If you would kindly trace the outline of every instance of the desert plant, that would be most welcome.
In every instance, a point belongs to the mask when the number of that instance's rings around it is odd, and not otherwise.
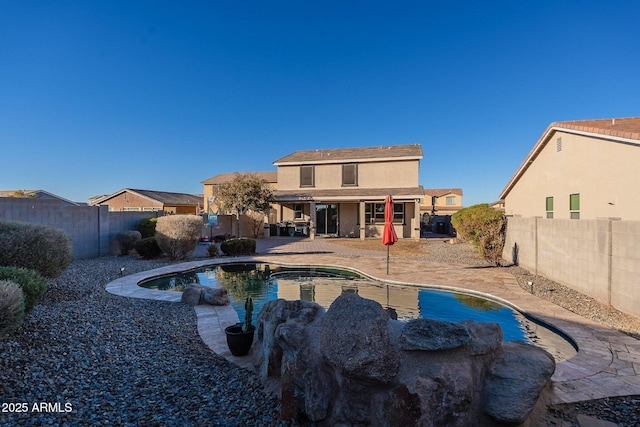
[[[244,238],[237,238],[231,239],[225,241],[220,244],[220,248],[222,252],[226,255],[231,256],[250,255],[255,253],[256,247],[256,242],[254,239]]]
[[[0,280],[0,338],[1,338],[10,334],[20,326],[24,318],[25,305],[23,293],[19,286],[13,282],[6,280]]]
[[[221,256],[220,255],[219,249],[217,245],[213,243],[209,245],[207,249],[208,256],[213,258]]]
[[[158,218],[147,218],[139,221],[137,228],[141,235],[143,239],[155,236],[157,222]]]
[[[158,245],[156,238],[152,236],[152,237],[143,238],[135,243],[135,249],[138,254],[144,258],[152,258],[159,257],[162,253],[162,251]]]
[[[245,306],[245,319],[244,323],[242,327],[243,332],[246,332],[250,330],[252,326],[252,320],[253,304],[252,299],[253,298],[249,297],[246,299]]]
[[[174,259],[183,259],[193,252],[197,246],[202,228],[202,218],[194,215],[171,215],[158,218],[156,229],[156,239],[159,246],[163,253]]]
[[[0,221],[0,266],[15,266],[35,270],[45,277],[54,278],[59,277],[72,261],[72,240],[63,230],[56,227],[12,221]]]
[[[8,280],[18,285],[22,290],[24,297],[25,313],[29,313],[38,302],[47,289],[47,280],[36,271],[17,267],[0,267],[0,280]]]
[[[117,233],[116,238],[117,243],[118,241],[121,256],[125,256],[128,255],[129,251],[134,248],[136,243],[142,239],[141,232],[133,230],[134,231],[126,231]]]
[[[498,265],[500,261],[505,238],[506,219],[503,213],[488,206],[488,204],[479,204],[461,210],[454,214],[451,219],[451,223],[455,228],[459,237],[472,243],[479,251],[484,258]]]

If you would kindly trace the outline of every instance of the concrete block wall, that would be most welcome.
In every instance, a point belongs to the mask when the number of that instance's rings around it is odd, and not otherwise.
[[[640,317],[640,221],[580,220],[509,217],[508,221],[506,242],[502,257],[513,262],[513,249],[517,244],[519,265],[534,273],[539,274],[594,298],[627,313]]]
[[[137,222],[141,219],[155,216],[156,212],[109,212],[107,206],[76,206],[62,205],[59,200],[20,198],[10,198],[0,197],[0,220],[18,221],[57,227],[65,231],[72,239],[74,258],[91,258],[110,254],[110,246],[112,240],[118,232],[136,229]]]
[[[622,311],[633,314],[640,317],[640,221],[614,221],[612,224],[612,251],[611,255],[612,259],[611,264],[611,304]]]

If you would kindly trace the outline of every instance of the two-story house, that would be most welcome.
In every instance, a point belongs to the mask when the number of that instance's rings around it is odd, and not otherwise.
[[[384,224],[384,199],[387,194],[394,198],[394,224],[398,237],[420,239],[420,203],[424,196],[424,190],[419,184],[419,171],[420,161],[423,157],[422,146],[416,145],[388,146],[298,151],[277,160],[273,163],[277,168],[277,190],[273,192],[278,223],[292,224],[298,232],[313,238],[317,235],[366,238],[381,236]]]
[[[506,214],[510,216],[535,217],[554,219],[583,219],[616,218],[627,220],[640,220],[640,198],[638,194],[640,183],[640,117],[557,122],[549,125],[500,194],[505,203]]]

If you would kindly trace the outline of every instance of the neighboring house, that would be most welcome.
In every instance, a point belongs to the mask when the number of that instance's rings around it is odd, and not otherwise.
[[[500,198],[504,199],[506,214],[510,216],[575,219],[619,218],[625,220],[640,220],[640,117],[557,122],[550,124],[500,194]]]
[[[277,160],[273,163],[277,168],[277,189],[274,194],[277,221],[281,227],[286,224],[294,228],[299,233],[313,238],[317,235],[353,237],[380,237],[384,226],[384,201],[386,194],[394,198],[394,223],[398,237],[420,239],[420,202],[424,197],[424,190],[419,184],[419,165],[423,156],[422,147],[418,144],[389,146],[298,151]]]
[[[452,215],[463,208],[462,200],[463,192],[461,188],[449,188],[445,189],[424,189],[424,199],[420,207],[422,214],[435,215]]]
[[[204,198],[203,213],[223,214],[224,213],[216,202],[215,199],[222,184],[232,181],[235,177],[235,173],[223,173],[225,174],[220,174],[200,182],[204,185]],[[272,190],[277,189],[277,172],[273,171],[274,172],[251,172],[269,184]]]
[[[114,193],[100,198],[90,198],[90,205],[95,206],[108,206],[110,211],[162,211],[166,214],[196,214],[203,205],[203,197],[199,195],[180,193],[146,190],[125,188]]]
[[[501,199],[502,200],[498,200],[489,204],[489,208],[490,207],[498,211],[505,212],[505,201]]]
[[[60,201],[61,205],[66,206],[78,206],[82,204],[74,202],[49,192],[42,190],[0,190],[0,197],[6,197],[29,198],[34,198],[46,200],[56,200]]]
[[[430,231],[442,234],[453,234],[453,228],[451,225],[451,216],[463,208],[462,200],[463,192],[461,188],[446,188],[442,189],[424,189],[424,198],[420,206],[421,216],[421,228],[424,233]]]

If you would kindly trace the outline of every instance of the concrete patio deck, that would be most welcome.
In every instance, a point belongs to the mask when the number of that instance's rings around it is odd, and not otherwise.
[[[640,341],[614,330],[605,327],[528,293],[519,287],[514,276],[498,269],[472,267],[459,264],[434,263],[405,258],[393,258],[389,274],[386,274],[386,256],[384,252],[358,250],[331,243],[331,239],[272,238],[257,241],[257,256],[230,258],[205,258],[121,277],[106,285],[107,292],[128,297],[180,301],[181,293],[149,290],[136,286],[141,279],[208,265],[243,261],[285,264],[343,267],[355,270],[382,282],[434,286],[449,290],[462,290],[504,301],[519,310],[552,325],[572,337],[579,347],[578,355],[568,360],[558,363],[553,378],[552,404],[577,402],[616,396],[640,395]],[[228,351],[224,328],[238,321],[237,313],[230,306],[220,307],[201,305],[195,307],[198,318],[198,331],[203,340],[214,352],[243,367],[250,367],[250,357],[234,357]],[[198,246],[195,257],[206,255],[206,246]]]

